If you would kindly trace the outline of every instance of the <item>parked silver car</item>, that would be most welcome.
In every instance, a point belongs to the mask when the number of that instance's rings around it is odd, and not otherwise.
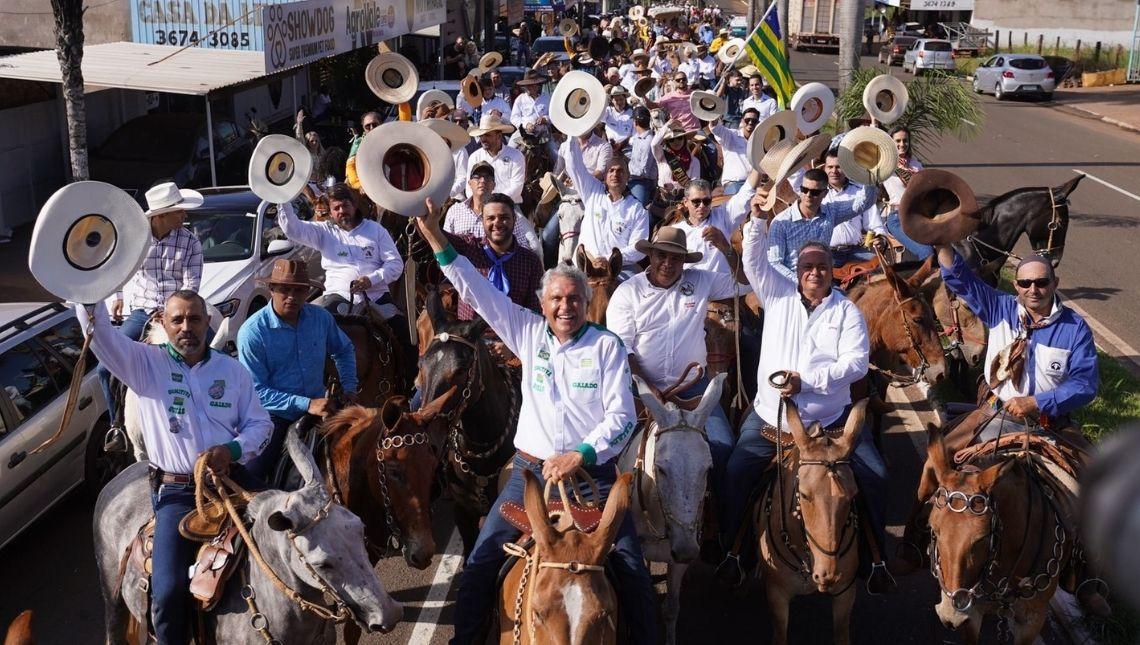
[[[951,42],[947,40],[921,38],[914,41],[905,53],[902,64],[902,70],[920,76],[926,71],[931,69],[952,71],[956,69],[956,63]]]
[[[992,93],[999,100],[1016,95],[1030,95],[1037,96],[1045,100],[1051,100],[1056,86],[1055,74],[1043,57],[1037,55],[1017,54],[999,54],[991,57],[979,66],[974,73],[973,88],[976,93]]]

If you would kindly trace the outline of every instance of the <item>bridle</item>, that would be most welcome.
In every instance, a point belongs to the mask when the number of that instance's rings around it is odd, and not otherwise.
[[[385,434],[378,438],[375,453],[377,462],[378,480],[387,531],[387,537],[381,557],[387,557],[400,552],[404,545],[403,534],[393,512],[393,507],[387,481],[387,469],[385,463],[385,455],[391,451],[406,447],[410,448],[419,445],[427,445],[434,456],[438,456],[439,450],[431,444],[429,436],[422,431],[397,435],[388,435],[386,427]]]
[[[902,298],[898,290],[892,282],[888,281],[891,289],[897,312],[912,351],[918,356],[920,363],[909,375],[898,374],[869,364],[869,369],[887,377],[893,387],[904,387],[916,384],[923,380],[926,371],[931,367],[910,325],[904,306],[911,301],[922,302],[922,304],[928,306],[924,301],[920,301],[915,295]],[[875,251],[882,266],[886,267],[887,265],[880,251],[875,246]]]
[[[1052,187],[1048,189],[1051,205],[1051,217],[1048,227],[1047,246],[1043,249],[1033,248],[1033,253],[1051,258],[1054,251],[1063,249],[1065,245],[1054,246],[1054,238],[1056,233],[1062,226],[1060,211],[1062,207],[1067,209],[1070,204],[1067,194],[1060,200],[1054,195]],[[978,239],[975,235],[970,235],[965,238],[973,247],[974,252],[980,257],[984,259],[986,255],[981,252],[981,247],[1005,257],[1020,261],[1022,257],[1012,252],[1012,248],[1008,251],[1002,249]]]
[[[601,565],[585,564],[579,561],[559,562],[542,560],[536,547],[533,554],[521,545],[513,542],[503,544],[503,549],[510,555],[524,560],[524,565],[515,599],[512,626],[513,644],[518,645],[521,641],[521,629],[523,621],[523,601],[525,596],[528,609],[533,612],[533,599],[537,572],[542,569],[554,569],[563,570],[573,574],[604,573],[606,568]],[[536,643],[534,620],[529,615],[526,620],[530,644]]]
[[[687,423],[682,416],[681,422],[673,426],[663,427],[651,420],[643,432],[634,467],[634,489],[641,501],[640,510],[644,522],[652,537],[659,540],[666,540],[670,533],[670,526],[678,525],[683,534],[693,534],[699,543],[703,525],[703,500],[692,522],[683,522],[675,516],[669,506],[662,501],[658,486],[653,487],[655,494],[653,498],[665,521],[663,529],[655,527],[648,511],[649,498],[644,491],[645,457],[649,437],[651,433],[656,441],[663,435],[672,432],[695,432],[707,438],[705,428],[698,428]],[[654,460],[652,475],[652,480],[657,481],[656,460]],[[649,432],[652,426],[653,432]]]

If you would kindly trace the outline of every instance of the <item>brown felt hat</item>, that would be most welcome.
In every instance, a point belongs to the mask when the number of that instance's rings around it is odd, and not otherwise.
[[[978,203],[972,190],[964,179],[950,172],[937,169],[925,169],[912,176],[902,196],[898,207],[900,222],[906,234],[921,244],[944,245],[962,240],[977,230],[980,224]]]
[[[283,259],[277,259],[273,265],[271,274],[269,278],[258,281],[267,286],[277,285],[311,287],[314,283],[309,277],[306,263],[302,261]]]
[[[687,238],[685,232],[678,228],[669,226],[659,228],[652,242],[645,240],[635,242],[635,249],[640,252],[648,254],[650,250],[658,250],[675,254],[684,255],[684,263],[691,263],[700,261],[703,257],[703,252],[690,252],[687,248]]]

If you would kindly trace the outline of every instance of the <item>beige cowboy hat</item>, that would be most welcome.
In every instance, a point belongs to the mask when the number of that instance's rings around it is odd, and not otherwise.
[[[555,52],[546,52],[538,57],[535,62],[533,68],[536,69],[544,67],[552,63],[555,57]],[[522,81],[516,81],[516,86]]]
[[[191,210],[200,207],[204,202],[204,197],[197,191],[190,189],[180,189],[174,182],[165,182],[155,185],[146,191],[145,196],[148,208],[144,215],[148,218],[176,210]]]
[[[717,53],[718,58],[724,65],[733,65],[737,59],[738,56],[745,46],[744,39],[734,38],[721,45]]]
[[[28,256],[28,266],[33,276],[43,288],[62,300],[86,304],[102,301],[115,292],[136,273],[145,258],[150,242],[148,221],[138,203],[126,192],[110,184],[96,181],[80,181],[62,187],[51,196],[41,209],[35,221]]]
[[[431,89],[424,92],[417,101],[417,119],[423,119],[425,114],[431,107],[441,104],[447,105],[449,108],[454,109],[455,105],[454,99],[445,91],[437,89]]]
[[[704,141],[708,138],[698,130],[686,130],[679,120],[673,119],[665,124],[667,132],[663,139],[668,140],[682,138],[691,138],[697,141]]]
[[[394,52],[383,52],[371,60],[365,70],[365,79],[368,86],[375,95],[385,102],[392,104],[401,104],[411,100],[414,96],[419,84],[419,77],[415,67],[406,57]]]
[[[447,119],[431,118],[433,119],[424,119],[419,122],[420,123],[440,136],[449,146],[452,153],[457,152],[465,147],[471,138],[468,132],[458,125]]]
[[[616,96],[628,96],[629,92],[624,86],[620,85],[611,85],[606,90],[607,94],[612,98]]]
[[[550,99],[549,108],[549,118],[555,129],[569,136],[580,136],[592,131],[604,115],[606,104],[606,92],[600,81],[595,76],[581,71],[570,71],[558,82]]]
[[[503,123],[500,115],[492,111],[481,116],[478,126],[473,126],[468,130],[468,134],[473,137],[478,137],[493,131],[498,131],[506,135],[512,134],[515,130],[515,126],[508,123]]]
[[[454,178],[455,169],[451,151],[442,138],[434,134],[428,134],[431,130],[416,122],[395,121],[381,125],[362,140],[356,155],[356,167],[360,183],[365,193],[373,202],[391,212],[408,217],[420,217],[426,213],[425,199],[430,198],[440,205],[449,195]],[[414,165],[424,179],[421,185],[409,189],[397,188],[389,179],[385,167],[389,163],[389,154],[398,151]]]
[[[635,82],[633,90],[633,94],[640,99],[645,99],[650,91],[656,86],[657,80],[650,77],[644,77]]]
[[[546,172],[539,180],[539,185],[542,190],[542,193],[539,199],[539,204],[546,204],[551,202],[557,197],[561,195],[562,188],[561,183],[551,172]]]
[[[643,16],[636,19],[638,26],[644,28],[649,26],[649,19]]]
[[[793,173],[814,159],[819,157],[827,148],[830,142],[830,138],[822,134],[816,134],[795,144],[783,154],[775,175],[770,175],[773,179],[773,189],[769,191],[768,196],[764,204],[764,210],[771,210],[775,205],[778,195],[778,187]]]
[[[909,99],[909,93],[905,84],[899,78],[884,74],[875,77],[866,85],[862,98],[863,104],[868,114],[885,127],[898,120],[905,112]]]
[[[480,58],[477,70],[479,76],[480,75],[488,73],[501,65],[503,61],[503,57],[501,53],[496,51],[492,51],[485,54]]]
[[[760,162],[769,151],[782,141],[790,141],[794,143],[796,136],[796,129],[795,116],[792,112],[785,110],[774,113],[757,125],[749,139],[748,148],[748,153],[751,164],[754,169],[760,170]]]
[[[579,33],[579,25],[571,18],[564,18],[559,22],[558,29],[559,34],[565,37],[572,37]]]
[[[685,42],[680,46],[683,52],[684,58],[688,59],[694,57],[698,52],[698,46],[691,42]]]
[[[645,18],[645,7],[641,5],[633,5],[628,10],[627,15],[631,20],[635,21],[639,21]]]
[[[295,138],[283,135],[272,134],[264,137],[259,141],[250,158],[248,169],[248,181],[251,191],[262,200],[272,204],[280,204],[292,201],[306,186],[312,169],[313,158],[306,146]]]
[[[647,65],[649,60],[649,56],[647,52],[642,48],[637,48],[631,53],[630,59],[636,63],[637,61],[641,61],[642,63]]]
[[[533,69],[525,71],[522,79],[515,82],[515,85],[522,87],[534,85],[541,85],[547,82],[548,77]]]
[[[685,232],[678,228],[670,226],[665,226],[658,229],[651,242],[647,240],[640,240],[635,243],[635,250],[648,255],[651,250],[657,250],[684,256],[683,261],[688,264],[700,261],[704,254],[698,251],[690,252],[687,248],[687,238]]]
[[[838,147],[838,162],[845,175],[854,182],[865,184],[879,184],[894,174],[898,161],[897,148],[892,138],[885,132],[877,127],[863,126],[854,129],[844,135]]]
[[[699,119],[703,121],[712,122],[716,121],[723,117],[726,112],[727,108],[725,100],[721,97],[711,92],[698,90],[691,93],[690,98],[690,108],[693,114]]]
[[[747,64],[739,69],[741,74],[744,78],[760,77],[762,76],[759,71],[753,64]]]
[[[831,116],[835,103],[835,95],[825,84],[811,81],[798,89],[793,96],[789,110],[796,116],[797,129],[805,135],[811,135],[818,131],[827,121]]]
[[[478,76],[474,74],[469,74],[460,81],[460,92],[465,101],[472,107],[478,107],[482,104],[483,100],[482,90]]]
[[[785,139],[780,141],[766,152],[764,152],[759,160],[753,160],[753,167],[758,171],[770,179],[775,177],[778,174],[780,165],[787,154],[795,145],[797,141],[790,139]],[[750,156],[754,152],[751,145],[749,150]]]
[[[902,196],[898,207],[899,219],[905,233],[920,244],[945,245],[962,240],[977,230],[980,224],[978,204],[974,193],[964,179],[950,172],[936,169],[924,169],[912,176]]]

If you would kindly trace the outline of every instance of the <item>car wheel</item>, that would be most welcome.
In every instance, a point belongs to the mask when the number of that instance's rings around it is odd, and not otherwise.
[[[1001,82],[995,83],[994,95],[997,100],[1001,101],[1005,100],[1006,96],[1005,92],[1003,90]]]
[[[1042,100],[1045,101],[1052,101],[1053,99],[1053,94],[1054,93],[1050,92],[1048,93],[1044,93],[1042,96]]]
[[[88,439],[85,451],[84,480],[83,487],[86,495],[93,499],[97,497],[102,488],[124,469],[134,462],[134,454],[128,445],[128,451],[117,453],[106,453],[103,448],[106,433],[109,428],[109,422],[107,417],[103,415],[94,426]]]
[[[978,77],[975,75],[972,85],[973,91],[977,94],[983,94],[984,92],[980,84]]]

